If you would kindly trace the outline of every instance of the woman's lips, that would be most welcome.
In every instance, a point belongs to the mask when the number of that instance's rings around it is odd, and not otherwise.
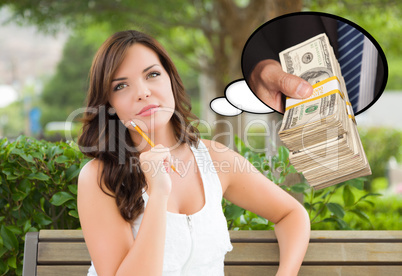
[[[155,105],[150,105],[145,107],[136,115],[144,117],[145,116],[149,116],[156,112],[158,110],[159,106]]]

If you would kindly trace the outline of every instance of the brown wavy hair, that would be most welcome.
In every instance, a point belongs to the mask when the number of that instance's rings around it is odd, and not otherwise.
[[[176,139],[180,144],[185,143],[197,147],[200,137],[198,129],[191,123],[198,121],[198,117],[191,113],[191,102],[185,90],[176,68],[166,51],[155,39],[141,32],[129,30],[116,33],[107,39],[101,46],[94,58],[90,72],[89,87],[87,97],[87,108],[82,119],[83,123],[82,133],[78,141],[80,149],[86,156],[100,160],[103,165],[99,185],[103,192],[115,198],[119,210],[123,218],[131,224],[144,210],[144,202],[142,198],[142,188],[147,188],[145,177],[139,165],[139,152],[135,147],[128,130],[114,113],[109,111],[111,106],[108,101],[112,78],[125,57],[127,51],[133,44],[138,43],[150,48],[157,54],[162,65],[169,75],[175,103],[175,110],[170,120],[173,126]],[[109,194],[101,185],[103,179],[105,186],[114,194]]]

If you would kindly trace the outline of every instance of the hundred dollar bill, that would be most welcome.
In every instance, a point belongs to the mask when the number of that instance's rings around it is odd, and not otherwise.
[[[287,49],[279,54],[281,64],[285,72],[298,76],[309,82],[312,85],[335,75],[335,65],[331,60],[330,51],[332,48],[326,35],[324,34],[320,34],[304,42]]]
[[[320,34],[299,44],[289,48],[279,53],[282,69],[286,72],[299,76],[313,85],[314,90],[312,95],[305,99],[294,99],[287,97],[286,102],[286,107],[279,135],[281,139],[290,151],[289,159],[296,169],[304,175],[310,185],[316,189],[323,188],[332,185],[357,177],[371,174],[371,170],[361,143],[353,113],[339,65],[326,34]]]

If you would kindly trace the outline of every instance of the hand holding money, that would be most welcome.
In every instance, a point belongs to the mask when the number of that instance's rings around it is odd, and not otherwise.
[[[284,116],[279,134],[281,139],[290,150],[289,160],[298,171],[303,173],[309,184],[315,188],[322,188],[361,176],[372,174],[371,170],[361,143],[353,113],[339,65],[326,34],[321,34],[283,51],[279,54],[283,70],[287,72],[298,76],[312,84],[314,89],[310,97],[302,99],[287,98]]]
[[[273,109],[283,113],[284,109],[282,105],[282,94],[294,98],[307,98],[312,94],[313,90],[312,86],[306,81],[297,76],[284,72],[279,62],[271,59],[267,59],[259,62],[254,69],[250,77],[249,84],[251,88],[256,94],[258,98]]]

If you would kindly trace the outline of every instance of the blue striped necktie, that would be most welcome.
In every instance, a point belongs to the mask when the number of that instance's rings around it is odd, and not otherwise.
[[[361,68],[363,51],[363,47],[364,35],[359,31],[355,28],[348,24],[338,20],[338,48],[339,56],[338,60],[340,64],[342,75],[345,81],[348,94],[351,104],[352,104],[354,113],[356,113],[358,105]]]

